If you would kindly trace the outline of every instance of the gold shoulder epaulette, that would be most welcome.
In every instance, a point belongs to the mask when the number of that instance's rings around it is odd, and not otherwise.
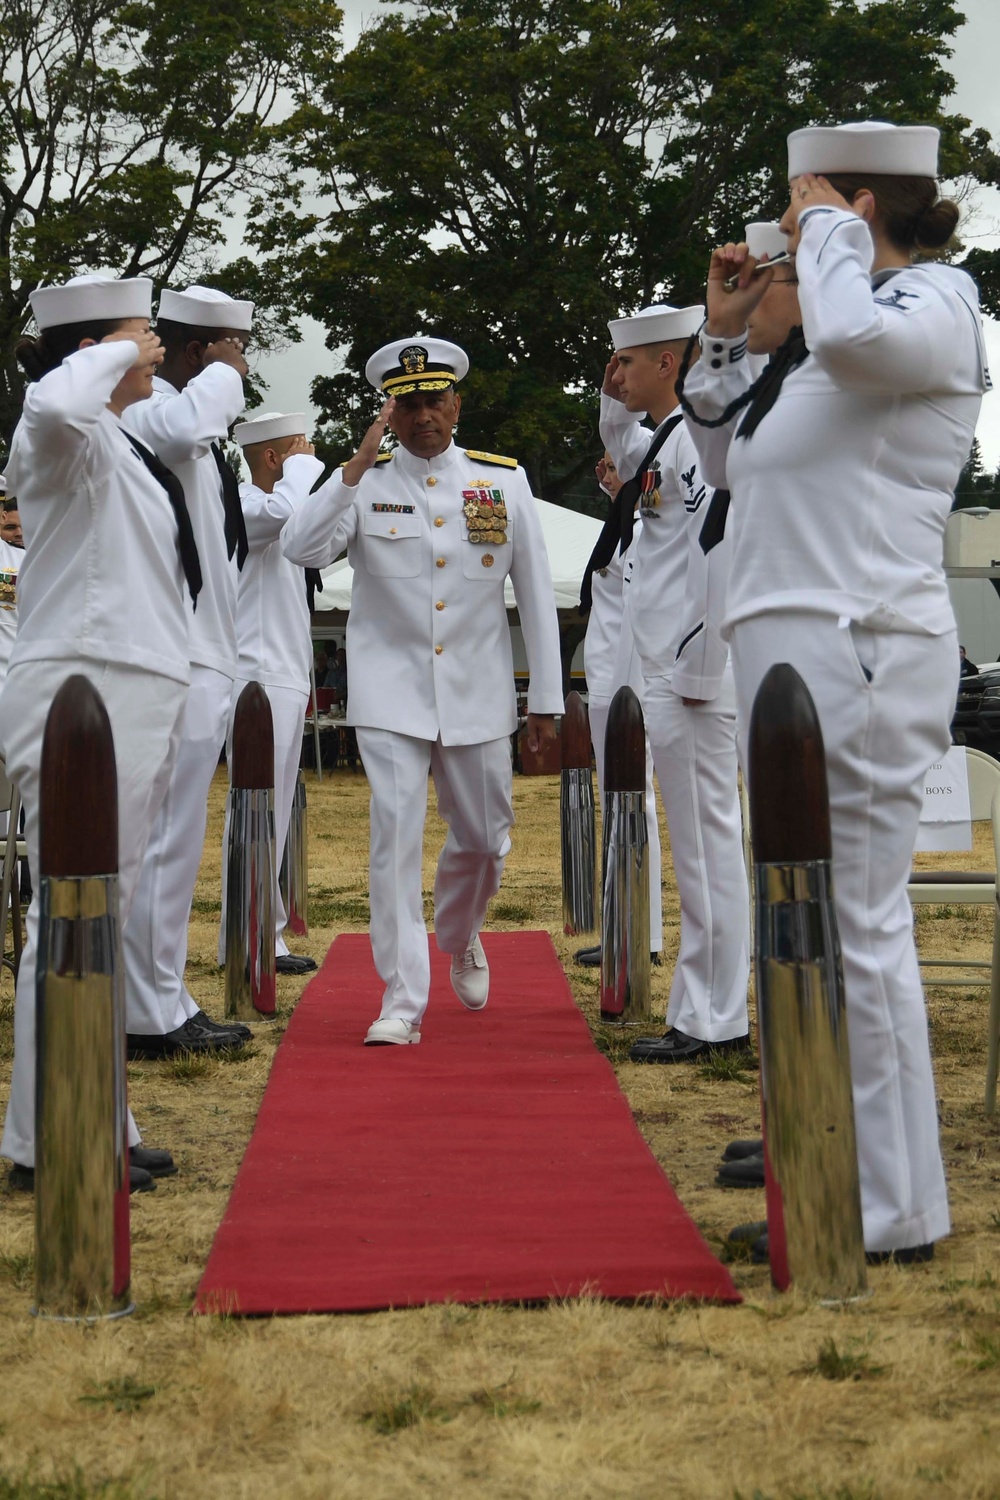
[[[518,465],[518,459],[475,450],[465,450],[465,456],[479,463],[504,467],[510,469],[516,469]]]
[[[376,466],[384,464],[392,461],[394,450],[392,451],[382,452],[377,455],[375,462]],[[339,465],[339,469],[343,469],[348,461],[344,461]]]

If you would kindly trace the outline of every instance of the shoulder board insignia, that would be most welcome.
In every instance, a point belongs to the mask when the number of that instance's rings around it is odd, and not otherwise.
[[[518,468],[518,459],[474,450],[465,450],[465,456],[477,462],[513,469]]]
[[[383,452],[377,455],[375,462],[375,467],[386,464],[392,461],[394,455],[394,451]],[[343,469],[348,461],[343,461],[338,467]]]

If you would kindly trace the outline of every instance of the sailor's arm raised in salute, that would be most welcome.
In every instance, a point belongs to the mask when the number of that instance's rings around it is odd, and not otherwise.
[[[395,408],[395,399],[391,397],[383,403],[378,416],[368,429],[354,457],[332,475],[290,518],[281,533],[281,548],[288,560],[301,566],[321,568],[329,566],[341,553],[356,529],[354,510],[358,486],[365,473],[374,467],[380,456],[380,447]]]
[[[323,463],[316,458],[313,445],[302,435],[290,439],[290,444],[281,461],[281,475],[269,493],[255,484],[243,486],[241,494],[248,544],[251,553],[268,546],[278,539],[290,518],[307,499],[311,489],[323,470]]]

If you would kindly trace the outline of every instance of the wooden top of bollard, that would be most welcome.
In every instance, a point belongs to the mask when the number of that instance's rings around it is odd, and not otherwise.
[[[115,874],[119,869],[117,779],[113,736],[109,716],[99,692],[85,676],[77,674],[68,677],[52,699],[44,730],[40,770],[40,877],[83,878]]]
[[[271,709],[266,693],[258,682],[249,682],[242,690],[235,709],[232,742],[232,763],[230,767],[230,776],[233,787],[246,789],[273,788],[274,781],[273,728]]]
[[[752,711],[749,738],[749,787],[753,852],[755,863],[796,863],[830,859],[832,852],[824,744],[814,703],[804,680],[790,664],[782,663],[771,667],[760,685]]]
[[[591,769],[591,746],[588,711],[579,693],[571,691],[566,698],[560,733],[563,769]]]
[[[631,688],[624,686],[619,688],[611,702],[607,724],[605,742],[604,792],[641,792],[645,790],[646,772],[646,746],[644,720],[639,700]]]

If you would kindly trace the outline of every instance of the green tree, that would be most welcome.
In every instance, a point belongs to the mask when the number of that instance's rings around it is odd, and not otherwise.
[[[292,192],[272,147],[283,119],[311,89],[314,70],[332,68],[339,52],[340,8],[330,0],[256,0],[36,0],[5,0],[0,22],[0,304],[0,428],[8,435],[20,406],[22,386],[12,350],[29,316],[28,295],[37,285],[85,270],[111,268],[124,275],[149,274],[161,282],[180,276],[205,276],[221,287],[250,285],[250,293],[270,292],[272,307],[281,284],[277,267],[261,268],[247,261],[220,267],[244,194],[264,199]]]
[[[962,19],[945,0],[543,0],[413,0],[369,29],[294,119],[288,159],[319,181],[319,211],[304,217],[293,208],[260,215],[256,231],[262,252],[295,251],[303,306],[327,326],[331,350],[347,346],[342,372],[316,382],[332,449],[355,443],[374,406],[362,380],[365,358],[382,341],[419,330],[453,337],[473,358],[462,430],[465,442],[518,454],[539,493],[556,500],[587,493],[597,444],[595,395],[608,354],[607,319],[660,297],[680,304],[700,300],[709,245],[739,233],[745,220],[778,215],[787,201],[783,178],[786,132],[800,124],[864,117],[935,121],[943,128],[945,174],[985,174],[990,140],[941,108],[953,85],[944,67],[948,39]]]
[[[961,473],[956,489],[953,509],[981,506],[1000,509],[1000,490],[998,486],[998,475],[985,472],[979,440],[974,438],[968,459]]]

